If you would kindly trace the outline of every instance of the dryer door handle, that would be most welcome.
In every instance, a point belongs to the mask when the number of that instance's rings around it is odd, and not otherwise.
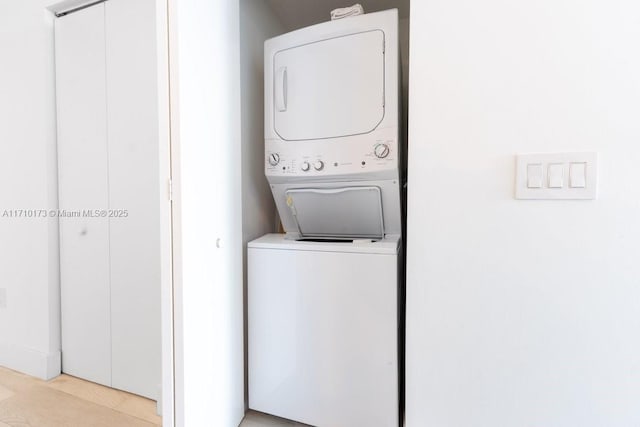
[[[277,71],[276,75],[275,88],[275,101],[276,107],[279,112],[283,112],[287,110],[287,92],[288,88],[287,75],[287,67],[280,67]]]

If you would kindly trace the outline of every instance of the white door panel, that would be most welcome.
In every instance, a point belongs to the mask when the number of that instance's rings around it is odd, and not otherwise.
[[[55,20],[59,180],[59,204],[62,211],[102,210],[108,208],[108,179],[106,106],[104,5],[98,5]],[[62,368],[64,372],[106,385],[111,384],[111,347],[109,273],[109,218],[60,218]]]
[[[374,130],[384,117],[384,33],[379,29],[311,43],[280,51],[274,54],[273,89],[275,130],[284,140],[303,140],[329,138],[368,133]]]
[[[117,212],[111,219],[110,234],[111,255],[112,347],[112,386],[157,400],[161,373],[160,334],[160,256],[158,127],[157,104],[155,30],[154,0],[111,0],[106,3],[106,50],[109,152],[110,205],[112,209],[126,211],[126,217]]]

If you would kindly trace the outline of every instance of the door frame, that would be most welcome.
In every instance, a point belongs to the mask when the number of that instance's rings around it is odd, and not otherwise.
[[[201,2],[197,0],[156,0],[166,2],[168,23],[170,150],[172,185],[172,259],[173,301],[171,317],[172,323],[173,352],[165,367],[173,369],[173,421],[178,427],[205,422],[226,427],[236,427],[241,421],[245,412],[242,259],[240,108],[239,6],[238,0],[222,0],[214,2]]]
[[[157,75],[158,95],[158,126],[159,160],[160,209],[161,285],[161,328],[162,374],[161,398],[158,402],[158,412],[162,413],[163,426],[172,427],[176,424],[175,415],[175,385],[174,298],[174,279],[173,256],[174,251],[173,214],[174,205],[172,194],[172,152],[171,89],[170,64],[169,0],[155,0],[156,22]]]

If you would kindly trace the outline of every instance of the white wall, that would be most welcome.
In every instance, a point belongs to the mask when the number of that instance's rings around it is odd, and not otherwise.
[[[264,63],[264,41],[286,31],[273,12],[264,1],[240,0],[240,50],[241,72],[241,123],[242,147],[243,243],[275,230],[275,206],[269,186],[264,173],[264,77],[263,73]]]
[[[45,3],[40,1],[2,1],[0,19],[0,50],[3,58],[0,70],[0,203],[0,289],[6,289],[6,308],[0,308],[0,364],[42,378],[50,378],[60,373],[60,330],[57,220],[43,218],[12,218],[3,216],[5,210],[20,209],[48,210],[57,208],[57,179],[55,136],[55,112],[53,58],[53,17],[44,8]]]
[[[640,326],[640,189],[634,184],[640,181],[640,78],[640,20],[640,3],[628,0],[507,2],[501,1],[430,0],[412,2],[408,250],[407,427],[590,426],[624,427],[640,424],[639,394]],[[592,149],[600,153],[599,199],[592,201],[514,201],[514,153],[523,152],[579,151]]]
[[[174,229],[176,426],[213,425],[223,427],[237,427],[244,414],[242,250],[242,227],[240,166],[241,160],[240,109],[239,9],[237,1],[231,0],[204,2],[197,0],[171,0],[170,5],[172,135],[172,161],[175,186]]]
[[[243,0],[239,1],[240,22],[241,109],[242,165],[242,228],[245,316],[245,349],[247,345],[246,316],[246,252],[246,243],[267,233],[276,231],[276,213],[272,194],[264,173],[264,77],[263,73],[264,63],[264,40],[285,33],[284,26],[264,1]],[[245,358],[245,379],[247,373],[246,360]]]

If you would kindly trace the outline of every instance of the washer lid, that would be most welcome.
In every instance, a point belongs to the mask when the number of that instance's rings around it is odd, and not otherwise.
[[[380,187],[366,186],[358,187],[352,186],[348,187],[325,189],[310,188],[306,189],[290,189],[285,192],[286,201],[302,238],[342,238],[346,239],[363,238],[380,239],[384,237],[384,228]]]
[[[286,250],[321,252],[348,253],[387,255],[397,255],[399,251],[400,240],[399,236],[387,236],[383,239],[374,241],[368,240],[340,241],[342,242],[328,241],[317,242],[319,241],[292,240],[288,239],[285,234],[277,233],[270,233],[251,241],[247,245],[249,249]]]
[[[384,37],[383,30],[372,30],[328,39],[293,47],[276,52],[273,59],[273,104],[275,132],[284,140],[311,140],[365,134],[375,130],[384,117]]]

